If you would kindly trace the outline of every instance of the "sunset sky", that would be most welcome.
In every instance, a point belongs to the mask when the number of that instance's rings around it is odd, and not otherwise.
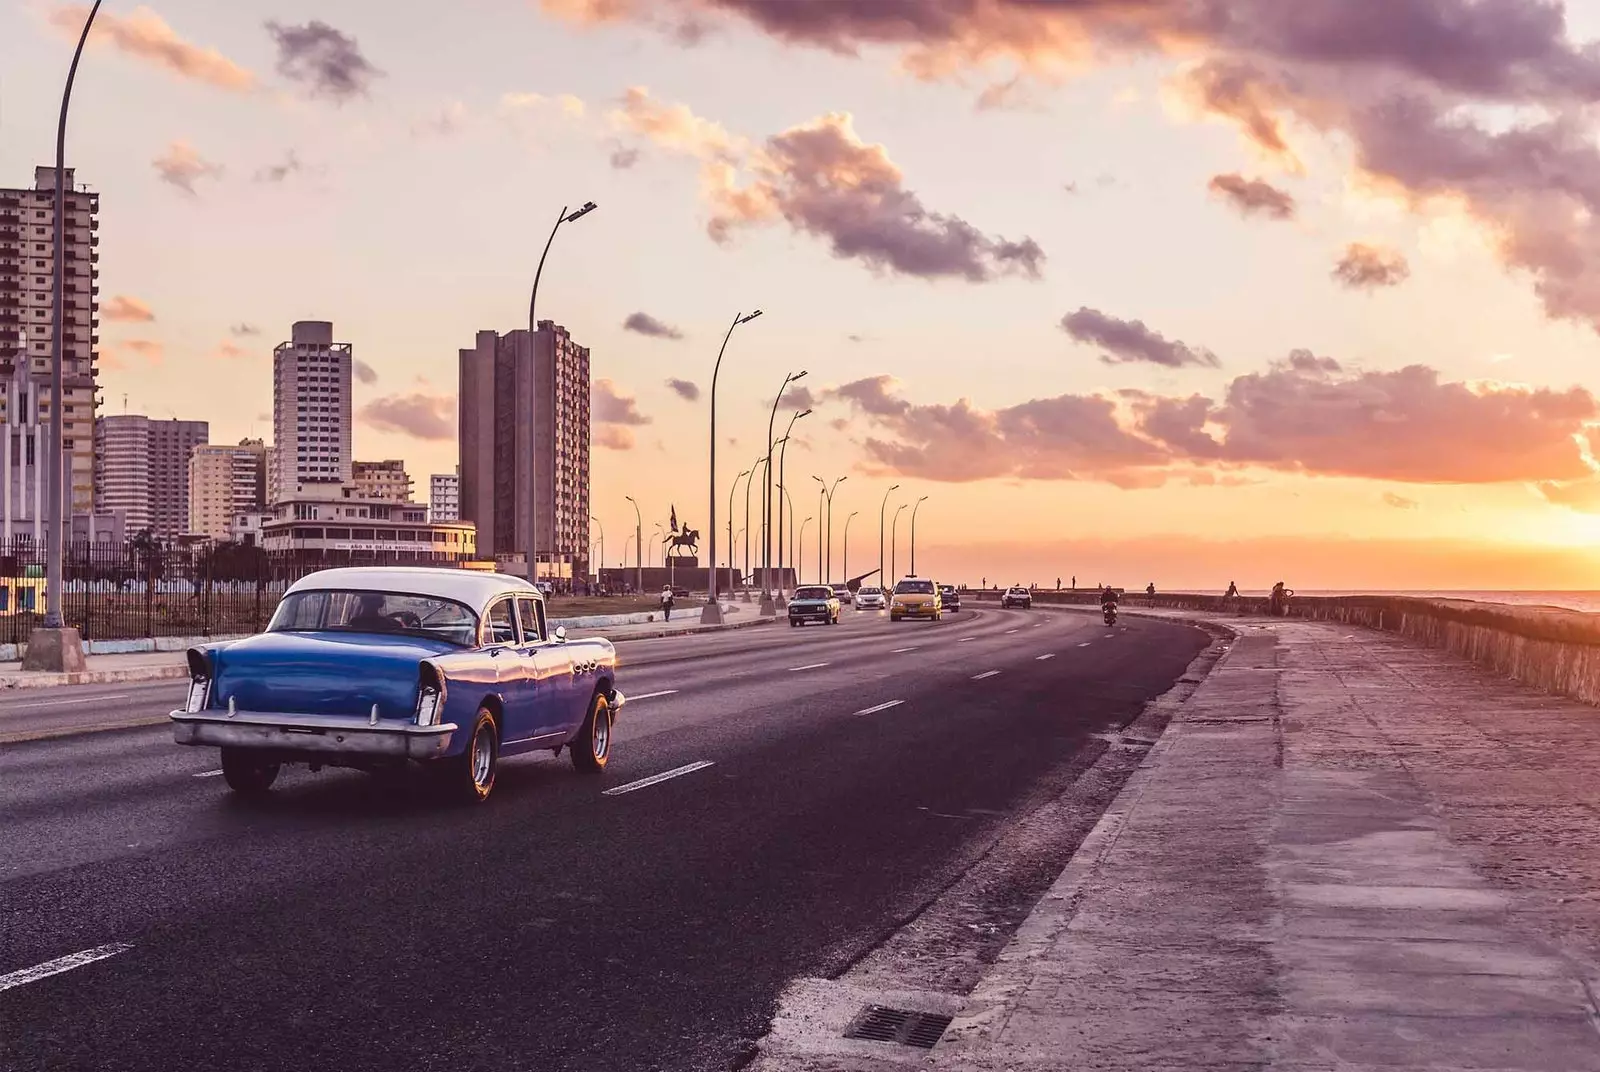
[[[1412,588],[1600,588],[1600,401],[1592,394],[1600,310],[1600,1],[1496,0],[459,0],[450,4],[162,1],[104,6],[75,88],[67,163],[102,196],[103,380],[107,409],[210,421],[214,443],[270,433],[270,353],[296,319],[329,319],[367,369],[356,388],[358,459],[403,457],[419,483],[455,465],[456,353],[478,330],[523,324],[535,262],[558,208],[594,199],[600,208],[556,238],[538,305],[592,350],[597,404],[593,499],[615,565],[641,499],[647,535],[669,513],[707,527],[707,392],[718,343],[737,312],[766,312],[734,335],[719,387],[719,532],[732,480],[762,452],[769,405],[788,371],[809,370],[787,472],[801,518],[817,513],[816,476],[849,476],[835,498],[835,572],[844,517],[852,511],[851,573],[876,558],[878,504],[920,498],[918,568],[943,579],[1181,587]],[[17,0],[0,8],[0,185],[25,185],[54,152],[55,108],[84,6]]]

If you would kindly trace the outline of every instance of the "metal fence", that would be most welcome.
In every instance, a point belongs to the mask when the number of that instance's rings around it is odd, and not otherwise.
[[[154,541],[135,539],[126,543],[80,542],[66,547],[63,563],[63,612],[67,625],[77,628],[85,641],[249,633],[264,629],[288,585],[316,570],[351,565],[398,565],[461,566],[461,558],[384,552],[268,551],[255,547],[227,544],[169,547]],[[0,541],[0,643],[25,643],[45,611],[45,546],[25,538]]]

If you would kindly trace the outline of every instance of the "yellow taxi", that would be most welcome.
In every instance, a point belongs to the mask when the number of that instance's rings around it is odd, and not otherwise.
[[[931,580],[907,576],[894,586],[889,607],[891,621],[899,621],[904,618],[924,618],[939,622],[942,618],[943,603],[937,585]]]

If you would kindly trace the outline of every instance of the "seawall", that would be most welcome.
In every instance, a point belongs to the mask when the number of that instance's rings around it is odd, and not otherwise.
[[[1460,600],[1389,596],[1350,596],[1342,597],[1295,597],[1290,601],[1289,616],[1393,632],[1460,654],[1490,669],[1550,693],[1600,706],[1600,616],[1550,607],[1505,605]],[[1255,618],[1266,614],[1267,602],[1258,596],[1227,599],[1221,596],[1183,593],[1159,594],[1153,597],[1132,591],[1122,596],[1123,609],[1133,612],[1149,607]],[[1036,605],[1065,605],[1098,606],[1098,597],[1092,590],[1072,592],[1038,591],[1034,597]],[[965,593],[965,598],[988,602],[998,601],[998,592]]]

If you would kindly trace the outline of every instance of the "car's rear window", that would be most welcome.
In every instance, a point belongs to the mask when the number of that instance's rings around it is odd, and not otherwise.
[[[858,590],[857,596],[874,596],[881,595],[881,590],[875,587],[863,587]]]
[[[795,592],[794,598],[801,600],[827,600],[833,597],[834,591],[830,588],[816,586],[800,587]]]
[[[343,590],[306,590],[289,594],[279,604],[267,628],[267,632],[306,632],[337,631],[383,634],[389,633],[428,637],[470,647],[476,642],[477,616],[463,604],[438,597],[404,593]]]
[[[904,580],[896,584],[895,594],[933,594],[936,589],[932,581]]]
[[[1028,594],[1028,590],[1020,587],[1014,587],[1009,590],[1009,594],[1018,595],[1024,595]]]

